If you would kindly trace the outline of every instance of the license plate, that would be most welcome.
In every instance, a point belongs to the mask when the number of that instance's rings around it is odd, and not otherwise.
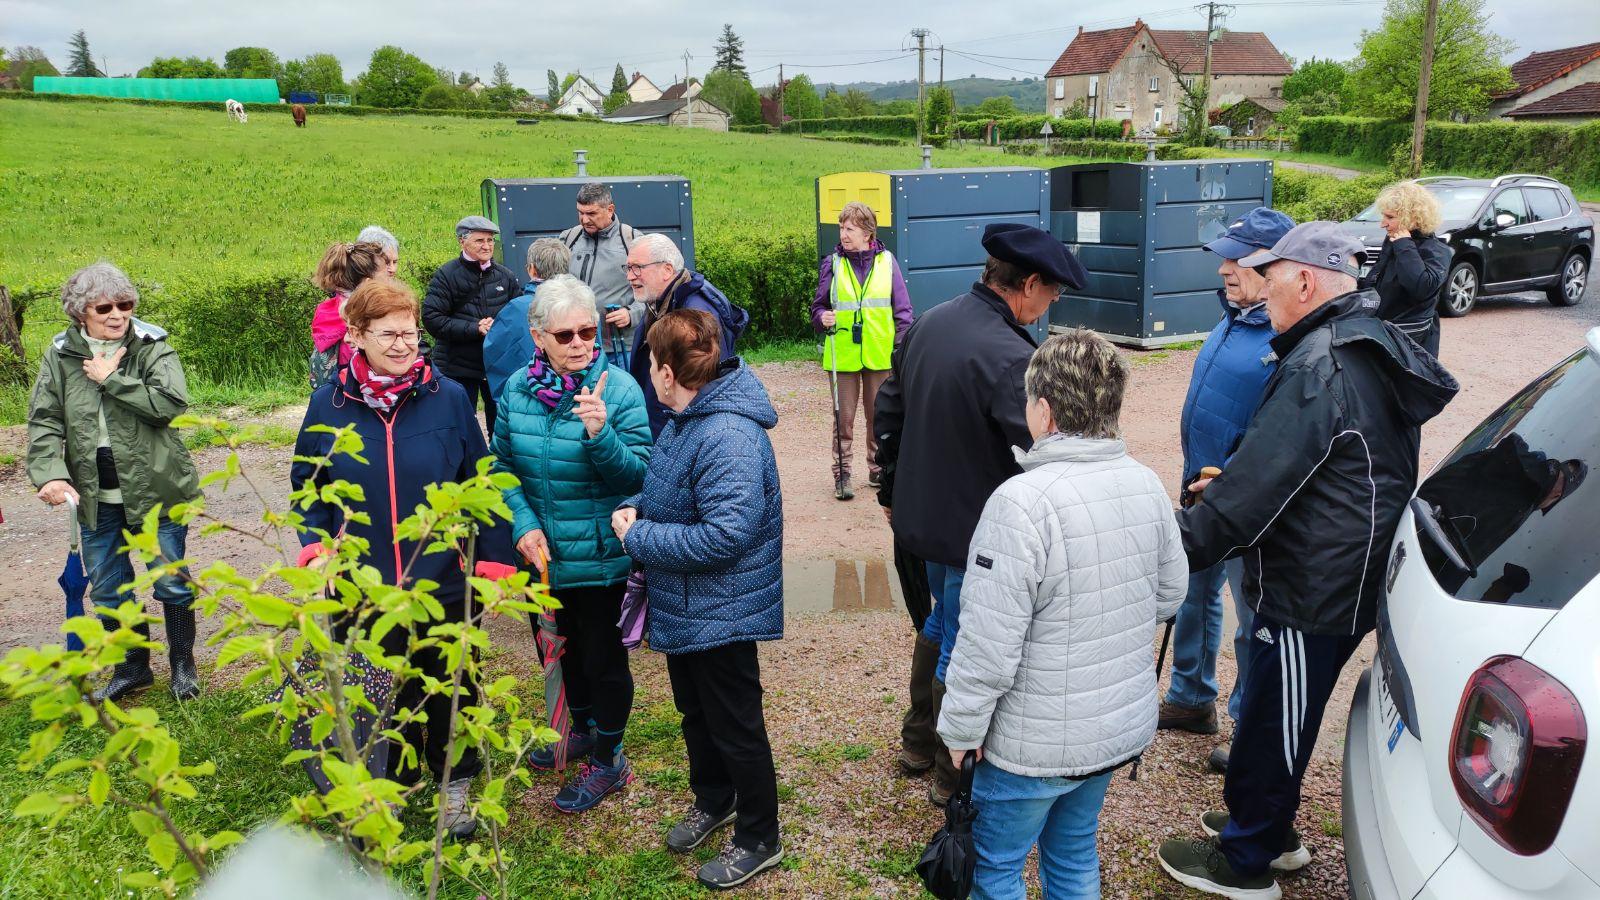
[[[1387,678],[1382,665],[1374,666],[1378,684],[1378,696],[1380,725],[1386,735],[1386,743],[1388,752],[1392,753],[1405,729],[1405,725],[1399,714],[1398,709],[1390,692]]]

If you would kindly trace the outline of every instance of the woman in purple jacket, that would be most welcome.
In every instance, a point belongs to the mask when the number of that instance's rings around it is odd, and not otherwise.
[[[836,499],[852,500],[851,469],[855,411],[859,400],[864,407],[867,435],[868,483],[876,488],[880,481],[880,469],[876,459],[878,442],[872,426],[877,392],[891,372],[891,354],[913,321],[913,310],[902,272],[893,255],[875,238],[876,216],[872,209],[861,202],[849,202],[839,212],[840,241],[832,253],[821,258],[818,288],[811,306],[813,327],[823,338],[821,362],[834,384],[835,415],[833,445],[833,474]]]

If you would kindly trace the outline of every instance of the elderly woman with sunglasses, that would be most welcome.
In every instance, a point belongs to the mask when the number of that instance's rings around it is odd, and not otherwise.
[[[632,376],[605,356],[597,342],[599,324],[594,291],[576,277],[562,273],[539,284],[527,322],[535,344],[532,359],[506,382],[491,445],[499,470],[515,474],[522,484],[506,491],[506,501],[514,515],[512,531],[523,559],[548,573],[552,594],[562,603],[555,620],[566,642],[563,675],[573,723],[565,758],[583,762],[580,775],[566,784],[552,801],[559,811],[581,813],[630,782],[634,776],[621,746],[635,688],[618,623],[631,562],[609,525],[613,509],[641,489],[653,442],[643,392]],[[529,767],[550,771],[555,765],[554,747],[530,754]]]
[[[139,295],[128,276],[107,261],[74,272],[62,289],[62,308],[74,325],[56,336],[46,349],[29,405],[27,469],[41,500],[50,505],[76,504],[92,601],[99,607],[114,608],[133,597],[118,592],[136,576],[122,537],[124,529],[139,529],[151,509],[195,500],[200,494],[195,466],[171,421],[186,410],[188,399],[184,370],[164,330],[134,317]],[[193,656],[195,625],[192,590],[180,574],[159,577],[152,591],[163,606],[173,695],[189,699],[201,690]],[[99,696],[115,700],[153,684],[149,649],[131,649]],[[187,528],[160,517],[157,542],[165,559],[177,562],[185,557]],[[148,625],[135,629],[148,638]]]

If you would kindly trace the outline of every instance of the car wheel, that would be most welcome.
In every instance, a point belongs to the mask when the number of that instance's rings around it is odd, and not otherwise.
[[[1554,306],[1572,306],[1577,304],[1583,297],[1588,284],[1588,267],[1586,259],[1580,253],[1573,253],[1567,259],[1562,268],[1558,281],[1547,290],[1547,297]]]
[[[1442,290],[1438,308],[1440,315],[1444,317],[1460,317],[1466,315],[1472,308],[1478,299],[1479,285],[1478,274],[1474,265],[1466,260],[1455,264],[1451,269]]]

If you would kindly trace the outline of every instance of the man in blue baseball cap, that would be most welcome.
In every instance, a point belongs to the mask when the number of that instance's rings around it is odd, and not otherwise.
[[[1269,343],[1274,333],[1265,308],[1264,280],[1256,270],[1239,266],[1239,259],[1271,247],[1296,225],[1288,215],[1258,206],[1204,247],[1218,256],[1223,287],[1217,291],[1223,314],[1196,358],[1181,417],[1180,436],[1183,453],[1182,486],[1195,482],[1204,466],[1221,469],[1248,426],[1276,364]],[[1187,597],[1175,620],[1171,685],[1160,707],[1158,727],[1207,734],[1218,732],[1216,664],[1223,630],[1222,585],[1228,582],[1238,622],[1234,636],[1235,658],[1241,660],[1251,632],[1251,610],[1243,600],[1243,561],[1236,558],[1212,567],[1191,572]],[[1242,667],[1228,701],[1228,715],[1237,722],[1244,675]],[[1215,772],[1225,771],[1230,747],[1225,743],[1213,749],[1208,762]],[[1180,501],[1187,507],[1192,499],[1185,490]]]
[[[956,787],[956,772],[934,729],[943,695],[943,679],[957,635],[960,589],[965,576],[969,544],[986,501],[1001,483],[1022,471],[1011,448],[1033,446],[1025,409],[1024,375],[1037,344],[1027,328],[1043,317],[1065,289],[1080,289],[1087,279],[1083,267],[1059,239],[1037,228],[1010,223],[987,226],[981,242],[988,255],[982,277],[969,292],[934,307],[916,320],[891,358],[892,373],[879,392],[873,426],[879,440],[879,464],[885,467],[878,494],[899,546],[925,562],[935,604],[916,643],[911,691],[915,716],[908,716],[900,762],[908,772],[936,769],[930,800],[942,806]],[[931,695],[931,709],[917,710],[918,698]]]

